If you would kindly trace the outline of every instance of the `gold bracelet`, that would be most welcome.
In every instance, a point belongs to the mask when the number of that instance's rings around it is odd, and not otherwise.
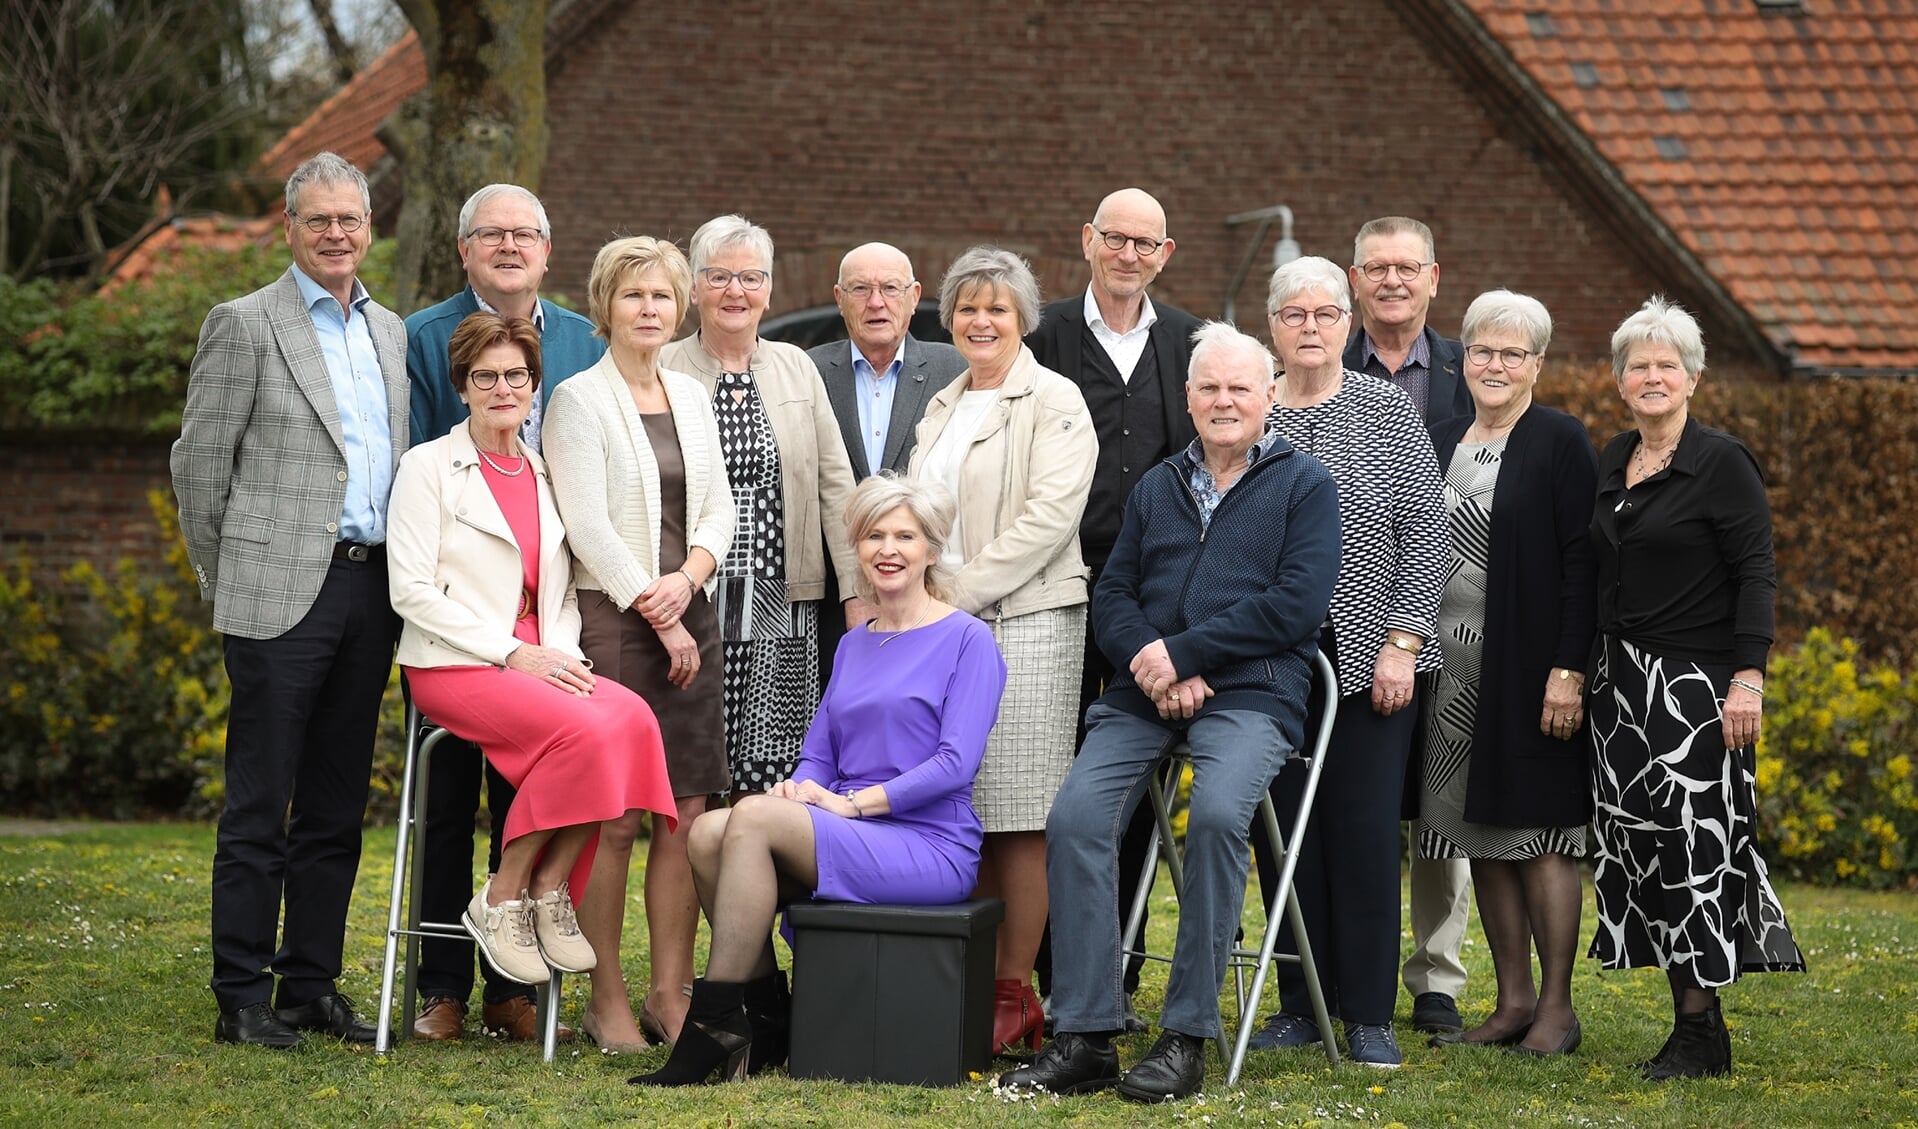
[[[1388,644],[1415,657],[1419,654],[1423,646],[1423,641],[1411,642],[1408,635],[1388,633]]]

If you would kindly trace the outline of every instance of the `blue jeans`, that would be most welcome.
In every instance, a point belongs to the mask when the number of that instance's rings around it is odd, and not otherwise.
[[[1275,717],[1247,709],[1207,712],[1180,729],[1095,703],[1088,712],[1086,740],[1056,798],[1047,822],[1047,863],[1054,959],[1051,1011],[1056,1031],[1085,1033],[1121,1030],[1125,1003],[1117,895],[1119,842],[1147,787],[1148,775],[1183,738],[1190,743],[1194,776],[1184,857],[1185,885],[1161,1027],[1198,1037],[1218,1038],[1221,1028],[1218,1000],[1245,893],[1251,819],[1272,779],[1292,752]]]

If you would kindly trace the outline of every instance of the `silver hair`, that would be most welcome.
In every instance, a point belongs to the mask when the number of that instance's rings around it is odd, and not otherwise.
[[[689,243],[691,266],[694,274],[704,270],[713,257],[730,248],[742,246],[749,247],[759,255],[764,270],[771,271],[774,258],[774,242],[766,229],[737,214],[727,214],[709,220],[697,229]]]
[[[1477,343],[1483,335],[1502,331],[1519,333],[1528,340],[1532,352],[1542,356],[1548,348],[1552,334],[1553,324],[1547,308],[1535,298],[1503,289],[1484,292],[1474,299],[1465,313],[1461,330],[1461,341],[1468,346]]]
[[[350,185],[358,189],[367,221],[371,220],[370,190],[365,176],[357,167],[333,152],[323,151],[301,163],[287,179],[284,190],[285,210],[291,214],[297,214],[298,197],[307,184]]]
[[[939,299],[940,323],[950,332],[953,327],[955,309],[961,292],[979,286],[990,286],[994,292],[1007,294],[1019,320],[1019,332],[1023,336],[1032,332],[1038,327],[1041,315],[1041,298],[1039,285],[1030,265],[1024,258],[1008,250],[988,245],[978,245],[959,255],[948,268],[940,286]]]
[[[1255,357],[1267,376],[1268,383],[1275,378],[1277,363],[1273,355],[1261,341],[1239,330],[1233,325],[1219,321],[1206,321],[1191,335],[1192,345],[1188,363],[1188,383],[1201,366],[1233,354]]]
[[[1403,216],[1385,216],[1369,221],[1360,228],[1354,240],[1353,266],[1362,265],[1363,243],[1367,238],[1409,234],[1418,236],[1424,244],[1424,258],[1428,263],[1436,259],[1434,238],[1430,227],[1417,219]]]
[[[543,238],[551,240],[551,227],[547,213],[538,197],[524,187],[508,183],[494,183],[485,186],[473,193],[463,204],[458,217],[458,237],[462,243],[468,239],[472,228],[473,217],[481,206],[498,197],[515,197],[529,204],[537,217],[538,227]]]
[[[1654,295],[1637,311],[1625,319],[1613,334],[1611,344],[1615,379],[1621,380],[1631,352],[1642,345],[1657,344],[1669,346],[1678,352],[1681,365],[1688,376],[1697,377],[1705,368],[1705,347],[1701,331],[1693,316],[1677,304],[1660,295]]]
[[[938,481],[909,479],[885,470],[862,481],[851,496],[844,511],[848,538],[855,550],[882,517],[903,505],[925,533],[928,560],[925,581],[928,592],[937,599],[950,599],[954,577],[942,562],[942,554],[952,534],[958,505],[951,491]],[[859,597],[868,602],[875,601],[875,593],[861,568],[856,586]]]
[[[1316,289],[1324,290],[1341,309],[1349,313],[1352,307],[1352,298],[1346,272],[1328,259],[1317,256],[1306,256],[1275,268],[1270,280],[1266,308],[1268,318],[1274,315],[1292,299],[1309,290]]]

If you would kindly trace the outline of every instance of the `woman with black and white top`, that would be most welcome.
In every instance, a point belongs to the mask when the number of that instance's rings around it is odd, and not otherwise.
[[[1315,701],[1305,731],[1314,732],[1320,708],[1338,711],[1314,813],[1303,836],[1296,884],[1328,1010],[1343,1019],[1352,1055],[1360,1063],[1390,1067],[1403,1061],[1391,1029],[1399,962],[1400,898],[1398,830],[1403,779],[1418,713],[1413,703],[1415,675],[1439,668],[1439,649],[1424,645],[1436,634],[1436,616],[1450,549],[1442,481],[1424,423],[1409,397],[1386,381],[1343,370],[1341,359],[1351,323],[1351,296],[1344,271],[1326,259],[1310,256],[1282,266],[1271,277],[1267,306],[1272,336],[1284,369],[1269,422],[1286,440],[1324,463],[1338,485],[1342,560],[1321,645],[1335,664],[1341,697],[1331,706]],[[1299,1046],[1319,1041],[1301,972],[1284,964],[1279,971],[1284,1006],[1251,1041],[1253,1048]],[[1283,819],[1297,811],[1305,774],[1302,768],[1281,773],[1272,790]],[[1258,851],[1262,887],[1277,878],[1273,851]]]

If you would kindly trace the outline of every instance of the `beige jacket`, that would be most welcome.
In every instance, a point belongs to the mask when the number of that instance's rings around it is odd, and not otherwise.
[[[658,576],[662,506],[658,464],[643,421],[610,352],[591,367],[555,387],[542,424],[542,448],[551,465],[554,492],[576,563],[576,587],[604,592],[621,608],[628,608]],[[734,506],[709,395],[692,376],[662,368],[661,377],[677,433],[685,474],[687,543],[707,550],[716,562],[724,562],[734,531]]]
[[[1088,602],[1087,572],[1077,534],[1098,454],[1098,442],[1081,392],[1070,380],[1040,365],[1024,346],[1002,385],[998,401],[982,421],[963,460],[958,495],[964,564],[957,579],[957,607],[989,620]],[[935,396],[918,428],[910,472],[915,478],[972,380],[970,369]]]
[[[478,453],[465,420],[443,437],[408,450],[397,470],[388,513],[389,588],[392,605],[405,621],[398,652],[399,664],[422,668],[503,663],[521,641],[513,635],[523,576],[521,550],[481,471]],[[542,643],[583,659],[579,646],[580,622],[565,534],[543,462],[523,445],[521,449],[538,483],[540,530],[537,606]]]
[[[822,380],[811,358],[794,345],[760,340],[751,361],[759,394],[773,431],[781,466],[788,601],[817,600],[824,596],[825,564],[822,543],[829,546],[842,593],[855,592],[857,562],[844,527],[845,508],[855,485],[850,460]],[[660,353],[660,365],[694,375],[711,395],[721,372],[718,362],[703,349],[696,334],[667,345]]]

